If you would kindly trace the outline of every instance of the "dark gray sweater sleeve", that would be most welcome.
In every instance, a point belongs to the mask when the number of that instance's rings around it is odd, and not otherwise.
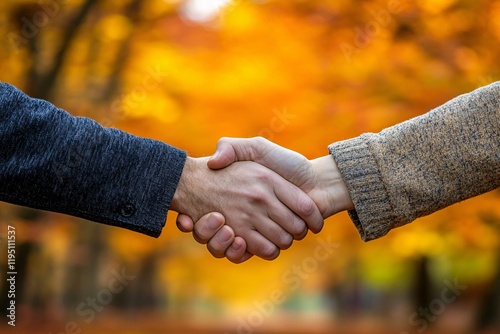
[[[377,134],[367,133],[355,138],[330,145],[329,149],[337,164],[353,200],[356,209],[349,213],[363,240],[371,240],[387,234],[390,230],[458,202],[500,187],[500,81],[458,97],[439,107],[423,115],[386,129]]]
[[[133,136],[117,129],[105,128],[89,118],[75,117],[45,101],[31,98],[9,84],[0,83],[0,201],[67,214],[106,224],[122,227],[156,237],[160,235],[165,222],[167,213],[183,168],[186,156],[184,152],[158,141]]]

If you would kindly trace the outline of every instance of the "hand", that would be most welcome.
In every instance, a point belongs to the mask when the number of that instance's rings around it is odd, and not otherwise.
[[[177,227],[183,232],[193,232],[194,239],[202,244],[207,244],[207,248],[212,255],[217,258],[221,258],[225,257],[232,262],[237,264],[242,263],[250,259],[253,255],[246,251],[246,243],[244,239],[240,237],[236,237],[231,227],[225,225],[225,218],[219,213],[209,213],[198,220],[195,226],[189,216],[181,214],[177,216]]]
[[[251,139],[221,138],[218,143],[215,153],[208,162],[208,166],[212,169],[218,169],[223,168],[237,161],[254,161],[274,171],[300,188],[311,197],[318,207],[324,218],[331,216],[341,211],[354,209],[354,207],[347,188],[342,178],[339,170],[334,160],[330,155],[310,160],[298,153],[282,147],[261,137],[249,138]]]
[[[303,156],[295,152],[279,146],[263,138],[259,138],[241,139],[222,138],[218,143],[216,152],[208,162],[208,166],[215,169],[222,168],[235,161],[244,160],[252,160],[274,170],[283,177],[289,180],[310,195],[317,205],[324,218],[328,217],[340,211],[353,209],[354,207],[348,191],[334,160],[330,155],[310,161]],[[240,250],[240,254],[233,249],[242,246],[238,244],[229,246],[218,243],[208,249],[214,256],[224,254],[231,262],[240,263],[246,261]],[[193,231],[193,221],[188,216],[178,215],[178,225],[183,226],[185,231],[192,231],[195,237],[199,234],[199,230],[205,230],[206,220],[200,220],[196,223],[196,227]],[[213,238],[218,236],[218,231],[211,233],[205,233],[202,237],[205,243],[212,242]]]
[[[312,200],[298,188],[286,181],[277,174],[253,162],[243,162],[232,165],[219,171],[214,171],[207,168],[207,158],[194,159],[188,157],[175,194],[171,204],[171,209],[187,215],[196,221],[209,212],[221,212],[226,220],[226,224],[231,227],[236,235],[243,238],[246,242],[248,252],[269,260],[276,258],[279,254],[280,249],[287,249],[294,239],[302,239],[307,233],[307,226],[318,233],[324,223],[320,213]]]

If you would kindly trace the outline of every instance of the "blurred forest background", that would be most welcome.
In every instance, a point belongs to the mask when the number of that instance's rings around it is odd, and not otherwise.
[[[11,83],[32,96],[49,100],[74,115],[93,118],[105,126],[120,128],[135,135],[157,139],[186,150],[192,156],[209,156],[221,136],[248,137],[260,135],[312,158],[326,155],[328,143],[379,130],[428,111],[456,96],[500,79],[500,1],[490,0],[282,0],[40,0],[0,1],[0,80]],[[1,333],[369,333],[500,333],[500,194],[498,190],[451,207],[396,230],[382,239],[364,244],[345,213],[328,219],[322,232],[295,243],[273,263],[255,259],[239,266],[212,258],[203,246],[175,228],[175,213],[170,214],[160,239],[67,216],[0,203]],[[6,327],[6,240],[8,224],[17,228],[17,327]],[[67,166],[74,169],[83,157],[68,152]]]

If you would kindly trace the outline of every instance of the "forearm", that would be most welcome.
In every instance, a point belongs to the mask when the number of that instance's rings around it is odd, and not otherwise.
[[[378,134],[365,134],[360,137],[330,145],[329,149],[337,164],[345,181],[355,207],[350,213],[363,239],[370,240],[386,235],[391,229],[405,224],[455,203],[500,187],[500,153],[498,144],[500,140],[500,83],[497,83],[458,97],[426,114],[387,129]]]
[[[153,236],[159,236],[184,164],[185,153],[160,142],[134,136],[115,129],[104,128],[90,119],[74,117],[44,101],[30,98],[10,85],[0,83],[0,182],[0,200],[16,204],[73,215],[102,223],[123,227]]]

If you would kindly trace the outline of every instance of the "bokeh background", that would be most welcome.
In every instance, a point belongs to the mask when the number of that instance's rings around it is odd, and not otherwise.
[[[500,1],[488,0],[288,0],[284,1],[206,0],[8,0],[0,2],[0,80],[16,85],[31,96],[47,99],[75,115],[93,118],[104,125],[166,142],[186,150],[192,156],[209,156],[221,136],[250,137],[260,135],[312,158],[327,155],[327,144],[382,129],[425,112],[458,95],[500,79]],[[381,239],[364,244],[345,213],[329,218],[322,233],[305,237],[271,263],[256,258],[240,265],[212,258],[203,246],[175,228],[175,213],[170,213],[161,238],[154,239],[140,234],[63,215],[0,203],[1,333],[221,333],[500,333],[500,193],[496,191],[451,207],[396,230]],[[6,326],[6,237],[8,224],[17,230],[17,327]],[[69,154],[67,164],[80,157]]]

